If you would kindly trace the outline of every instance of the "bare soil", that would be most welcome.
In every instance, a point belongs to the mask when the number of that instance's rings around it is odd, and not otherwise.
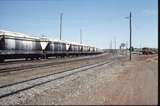
[[[115,68],[116,71],[121,70],[123,70],[116,74],[118,74],[119,75],[109,82],[107,81],[99,81],[97,80],[94,85],[89,89],[91,90],[89,93],[87,92],[76,97],[67,98],[67,100],[65,100],[64,104],[93,104],[112,105],[157,105],[158,103],[158,65],[157,56],[137,56],[133,58],[132,62],[128,61],[121,64],[123,66],[118,68],[118,70]]]

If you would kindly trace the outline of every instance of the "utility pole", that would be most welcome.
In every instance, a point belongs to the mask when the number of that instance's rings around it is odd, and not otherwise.
[[[115,52],[114,52],[116,55],[116,37],[114,38],[115,42]]]
[[[131,38],[132,38],[131,34],[132,36],[132,31],[131,22],[132,20],[131,19],[132,15],[130,11],[130,60],[131,62],[131,53],[132,49],[131,51],[132,43],[132,39]]]
[[[112,41],[111,39],[110,46],[110,53],[112,53]]]
[[[130,35],[130,40],[129,38],[130,44],[130,62],[131,60],[131,53],[132,49],[131,51],[132,43],[132,38],[131,40],[132,36],[132,30],[131,23],[132,19],[131,21],[132,17],[131,11],[129,17],[128,17],[124,17],[128,19],[129,18],[129,23]]]
[[[60,16],[60,39],[61,41],[62,29],[62,19],[63,13],[61,13]]]
[[[82,45],[82,30],[80,28],[80,42]]]

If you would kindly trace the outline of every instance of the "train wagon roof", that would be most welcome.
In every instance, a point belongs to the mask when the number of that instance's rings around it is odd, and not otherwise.
[[[65,43],[67,42],[62,40],[56,39],[49,38],[49,41],[56,42]]]
[[[0,35],[10,36],[15,37],[27,38],[34,39],[39,39],[39,37],[34,37],[36,36],[33,37],[29,36],[29,35],[17,32],[13,32],[4,30],[0,30]]]
[[[69,41],[65,41],[70,44],[79,45],[79,43]]]
[[[83,46],[89,46],[89,45],[78,43],[76,42],[66,41],[66,43],[71,44]]]
[[[43,41],[48,41],[46,42],[50,41],[47,37],[40,37],[40,40]]]
[[[69,44],[71,44],[83,46],[89,46],[89,45],[77,43],[78,42],[73,42],[65,40],[62,40],[49,38],[49,41],[58,42]]]
[[[50,38],[49,40],[55,42],[59,42],[69,44],[82,45],[78,43],[65,40],[53,39]]]

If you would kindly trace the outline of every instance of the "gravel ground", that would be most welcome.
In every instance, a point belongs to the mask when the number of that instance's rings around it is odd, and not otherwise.
[[[22,81],[29,79],[35,78],[40,76],[47,75],[53,73],[62,71],[70,69],[81,66],[88,64],[92,64],[93,62],[93,64],[97,62],[105,61],[105,58],[107,58],[111,57],[106,54],[106,55],[102,57],[104,58],[98,56],[102,56],[103,55],[98,55],[97,54],[98,58],[92,58],[85,60],[77,61],[69,63],[71,62],[69,62],[61,64],[53,65],[55,64],[48,66],[41,67],[26,69],[18,71],[8,72],[0,73],[0,86],[1,86],[12,83]],[[48,61],[51,62],[53,61]]]
[[[83,72],[77,73],[68,77],[45,84],[20,93],[0,100],[0,104],[23,104],[36,105],[43,104],[41,105],[59,104],[57,105],[66,104],[95,104],[99,105],[118,104],[136,104],[153,105],[158,103],[158,61],[157,56],[155,57],[139,56],[135,56],[131,62],[124,60],[119,59],[115,60],[113,64],[108,64],[88,70]]]

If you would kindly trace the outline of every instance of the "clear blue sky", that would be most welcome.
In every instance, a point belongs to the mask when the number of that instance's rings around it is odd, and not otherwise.
[[[28,34],[37,34],[37,36],[41,36],[43,34],[48,37],[55,38],[59,39],[59,17],[61,12],[63,12],[63,26],[62,39],[66,40],[79,42],[80,28],[82,29],[83,43],[87,44],[91,44],[101,48],[109,48],[111,40],[114,41],[115,37],[117,41],[117,47],[119,47],[120,43],[128,41],[129,43],[129,21],[123,17],[129,16],[129,12],[132,11],[133,16],[132,20],[133,34],[132,32],[133,38],[133,47],[145,47],[143,46],[151,47],[156,47],[157,49],[158,43],[158,0],[0,0],[0,29],[25,33]]]

